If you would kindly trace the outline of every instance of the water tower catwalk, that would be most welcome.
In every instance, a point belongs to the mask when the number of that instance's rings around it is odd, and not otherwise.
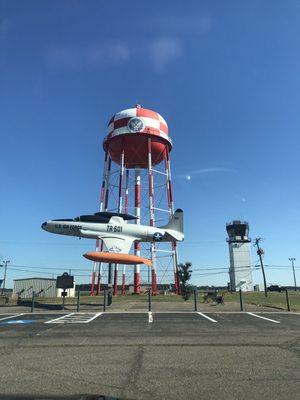
[[[115,114],[109,122],[107,135],[103,142],[103,148],[105,152],[103,178],[100,194],[100,211],[110,211],[136,215],[135,223],[156,226],[160,226],[168,222],[174,211],[170,164],[170,152],[172,148],[172,142],[168,134],[168,127],[166,122],[157,112],[142,108],[138,104],[133,108],[124,110]],[[142,282],[151,284],[153,294],[157,294],[157,283],[167,283],[174,282],[174,290],[177,294],[179,290],[179,283],[177,275],[177,253],[176,242],[168,243],[161,243],[158,238],[157,242],[150,244],[142,244],[135,241],[133,251],[135,255],[140,255],[152,259],[152,267],[136,265],[127,267],[127,277],[125,265],[114,265],[114,294],[117,295],[118,283],[122,283],[122,293],[125,294],[125,284],[134,283],[134,294],[140,294]],[[101,280],[104,270],[103,265],[95,263],[93,267],[91,295],[99,293]],[[100,241],[96,241],[96,251],[103,251],[103,243]],[[122,278],[118,273],[122,271]],[[98,272],[98,277],[96,285],[96,276]]]

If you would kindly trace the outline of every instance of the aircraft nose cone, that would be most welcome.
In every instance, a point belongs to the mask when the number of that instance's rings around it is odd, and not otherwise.
[[[41,226],[42,229],[46,230],[47,222],[44,222]]]

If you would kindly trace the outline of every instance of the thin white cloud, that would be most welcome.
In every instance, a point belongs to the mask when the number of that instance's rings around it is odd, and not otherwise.
[[[47,66],[52,69],[60,69],[64,68],[69,69],[81,69],[86,67],[93,68],[115,64],[119,64],[128,62],[130,57],[129,47],[123,43],[113,43],[109,44],[95,43],[96,44],[82,45],[53,45],[47,49],[45,57]]]
[[[181,56],[182,52],[182,46],[179,40],[175,38],[165,37],[159,37],[151,42],[149,46],[149,57],[153,64],[154,68],[156,72],[160,73],[164,72],[168,64]]]
[[[160,74],[166,71],[167,67],[182,56],[188,33],[198,36],[205,34],[211,30],[212,22],[210,16],[173,16],[161,17],[154,21],[154,25],[159,35],[151,40],[144,40],[140,45],[130,44],[123,42],[80,44],[55,44],[47,48],[45,54],[45,61],[48,68],[55,70],[67,69],[72,70],[106,67],[112,65],[122,65],[127,63],[132,59],[136,60],[148,58],[149,65],[152,65],[155,72]],[[151,25],[153,28],[153,21]]]
[[[212,29],[212,20],[210,16],[206,15],[195,15],[173,16],[168,15],[156,19],[157,31],[160,32],[160,36],[151,42],[148,47],[149,51],[149,55],[154,68],[157,73],[163,73],[172,61],[173,62],[183,54],[185,41],[187,35],[197,35],[196,41],[200,35],[204,35]]]
[[[213,173],[216,172],[234,172],[234,170],[230,168],[222,167],[213,167],[211,168],[204,168],[196,170],[191,171],[190,174],[196,175],[197,174]]]
[[[200,175],[204,175],[216,173],[226,173],[235,172],[235,170],[231,168],[221,167],[213,167],[209,168],[205,168],[189,171],[186,173],[178,176],[187,180],[191,180],[194,176]]]

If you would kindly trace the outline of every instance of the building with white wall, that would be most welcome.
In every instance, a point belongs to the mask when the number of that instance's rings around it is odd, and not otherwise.
[[[42,278],[33,278],[15,279],[14,281],[13,294],[13,298],[21,297],[22,298],[32,298],[32,292],[34,291],[37,297],[52,298],[61,297],[62,289],[56,289],[56,279],[50,278]],[[75,281],[73,288],[66,290],[67,294],[66,298],[67,297],[75,297]]]

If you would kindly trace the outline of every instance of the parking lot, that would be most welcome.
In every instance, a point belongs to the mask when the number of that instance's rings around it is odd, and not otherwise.
[[[0,315],[0,384],[2,397],[10,395],[33,396],[74,396],[99,395],[112,396],[122,399],[177,399],[182,398],[197,399],[204,396],[210,399],[224,398],[239,399],[251,399],[291,397],[296,398],[300,391],[299,376],[299,339],[300,315],[296,313],[246,313],[232,312],[204,313],[198,312],[136,313],[70,312],[66,313],[20,313]]]

